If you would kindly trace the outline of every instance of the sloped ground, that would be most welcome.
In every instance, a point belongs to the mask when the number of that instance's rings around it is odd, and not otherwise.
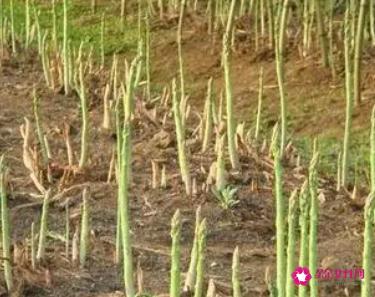
[[[344,66],[343,54],[340,49],[344,46],[338,41],[334,41],[336,75],[333,79],[330,69],[325,69],[320,65],[319,48],[312,46],[309,57],[304,59],[299,55],[298,40],[290,39],[286,49],[285,76],[291,136],[302,137],[312,137],[316,136],[342,138],[344,133],[345,113]],[[260,67],[264,67],[265,98],[264,102],[265,116],[265,128],[272,126],[279,116],[279,92],[277,86],[276,74],[273,51],[268,49],[266,41],[264,47],[256,51],[252,35],[238,31],[234,49],[232,65],[233,75],[233,88],[238,119],[246,121],[254,121],[255,117],[258,97],[258,79]],[[187,16],[184,24],[183,53],[185,71],[187,86],[191,99],[195,103],[202,104],[209,76],[214,78],[216,92],[218,98],[224,87],[223,71],[220,65],[220,58],[222,46],[221,36],[216,34],[213,38],[207,34],[205,25],[206,19],[193,14]],[[163,85],[174,77],[178,75],[178,66],[176,36],[176,24],[161,25],[156,21],[153,31],[153,75],[154,81]],[[375,77],[373,73],[375,52],[372,47],[364,49],[363,62],[363,100],[362,104],[355,109],[353,124],[356,133],[368,129],[371,109],[375,101],[375,92],[373,85]],[[252,20],[244,18],[237,21],[237,28],[251,30],[250,25]]]
[[[269,159],[252,148],[241,147],[242,175],[231,175],[231,182],[239,189],[238,196],[241,202],[231,210],[225,211],[220,208],[214,196],[201,190],[214,157],[212,152],[202,155],[200,151],[200,144],[192,134],[197,125],[196,119],[193,114],[189,121],[189,149],[192,174],[196,178],[198,193],[193,197],[186,197],[178,173],[173,120],[170,111],[158,104],[145,106],[138,96],[134,125],[131,199],[134,258],[143,271],[144,290],[156,294],[168,294],[170,234],[170,220],[177,207],[181,210],[183,218],[182,246],[184,271],[186,271],[193,238],[195,208],[202,205],[202,216],[207,218],[209,226],[206,271],[206,277],[215,279],[220,296],[230,296],[230,276],[232,252],[235,246],[239,246],[241,257],[241,271],[244,296],[267,296],[267,287],[264,280],[266,269],[274,270],[275,258],[274,243],[274,209],[272,165]],[[50,142],[55,168],[66,166],[67,162],[62,132],[64,121],[71,125],[74,153],[79,155],[79,99],[73,95],[68,97],[45,90],[41,68],[32,54],[5,62],[0,73],[0,152],[5,154],[10,170],[10,202],[13,242],[17,256],[14,262],[14,274],[19,296],[121,296],[122,287],[120,270],[114,263],[114,249],[117,187],[114,182],[106,183],[109,164],[114,143],[113,135],[100,129],[102,110],[101,101],[106,73],[93,74],[86,83],[91,87],[90,92],[90,163],[86,170],[70,177],[62,187],[70,191],[51,204],[48,229],[62,235],[64,231],[65,205],[69,203],[71,211],[71,230],[78,226],[81,189],[87,184],[91,190],[90,202],[92,223],[90,258],[86,269],[81,271],[73,266],[64,254],[64,242],[49,238],[47,260],[35,273],[31,271],[26,251],[25,239],[30,236],[30,226],[33,221],[38,225],[42,201],[31,194],[37,192],[32,184],[22,161],[22,139],[18,130],[25,116],[32,120],[32,89],[35,84],[40,97],[43,125]],[[357,201],[351,201],[346,193],[336,193],[333,180],[321,179],[320,187],[326,199],[321,204],[319,227],[319,266],[334,268],[361,267],[363,202],[365,193],[360,193]],[[169,186],[164,189],[151,189],[151,157],[166,165]],[[304,179],[304,170],[294,167],[292,160],[285,163],[285,191],[287,196],[292,189],[301,185]],[[343,296],[346,289],[353,296],[359,296],[359,283],[349,283],[342,285],[328,283],[320,286],[321,296]],[[174,68],[165,59],[163,68],[155,65],[154,77],[159,77],[156,72]],[[52,187],[56,193],[61,176],[57,171]],[[195,41],[190,43],[205,53],[201,48],[204,44]],[[278,98],[269,93],[266,100],[276,102]],[[167,123],[163,128],[161,120],[167,112]],[[192,77],[193,70],[189,70],[188,77]],[[152,117],[155,108],[157,117]]]
[[[332,77],[330,69],[324,69],[320,64],[320,48],[314,42],[309,56],[304,60],[299,53],[300,49],[296,45],[301,43],[291,38],[286,48],[285,67],[285,74],[287,101],[288,134],[299,148],[303,159],[308,159],[314,136],[320,139],[322,156],[321,167],[328,175],[335,175],[338,154],[342,149],[345,121],[345,111],[346,105],[344,83],[344,74],[343,45],[341,41],[334,41],[336,77]],[[257,109],[258,91],[258,79],[260,67],[264,67],[264,96],[261,128],[266,134],[270,131],[280,116],[279,92],[277,85],[274,56],[274,52],[265,46],[256,51],[254,41],[252,20],[245,18],[237,21],[237,28],[246,30],[246,35],[238,31],[232,60],[232,77],[235,109],[237,121],[247,121],[247,128],[254,128]],[[192,14],[186,17],[184,25],[183,51],[186,84],[192,104],[200,106],[202,110],[209,76],[214,78],[216,98],[220,98],[220,92],[224,90],[223,71],[221,67],[220,58],[222,46],[221,33],[215,36],[214,43],[206,31],[206,18]],[[374,79],[374,49],[370,46],[364,49],[362,75],[363,102],[353,110],[353,121],[350,166],[353,172],[356,165],[361,178],[361,182],[369,184],[367,180],[369,164],[368,158],[369,152],[369,134],[371,110],[375,102]],[[165,26],[155,23],[153,31],[153,48],[152,65],[153,83],[163,86],[178,74],[178,67],[176,37],[176,23]]]

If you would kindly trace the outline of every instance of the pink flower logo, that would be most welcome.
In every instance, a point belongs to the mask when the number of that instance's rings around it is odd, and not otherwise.
[[[295,284],[298,285],[307,286],[309,281],[311,280],[312,276],[310,273],[309,269],[306,267],[297,267],[294,271],[291,276]]]

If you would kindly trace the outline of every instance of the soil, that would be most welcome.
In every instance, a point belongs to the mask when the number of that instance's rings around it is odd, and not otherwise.
[[[27,53],[3,62],[0,74],[0,154],[6,153],[6,162],[10,170],[9,183],[9,201],[14,259],[13,264],[16,287],[14,296],[124,296],[120,267],[114,263],[116,223],[116,205],[117,187],[114,178],[107,184],[108,170],[115,140],[113,133],[101,129],[102,113],[101,101],[107,72],[94,73],[88,78],[90,107],[90,160],[86,170],[72,173],[65,181],[61,182],[61,170],[67,166],[66,150],[62,134],[64,121],[70,125],[73,149],[77,163],[80,149],[80,129],[79,98],[75,95],[66,96],[46,89],[40,64],[34,54]],[[205,281],[211,278],[216,282],[219,296],[231,296],[231,263],[233,250],[237,245],[240,249],[242,296],[269,296],[266,281],[266,274],[274,276],[275,256],[275,228],[272,162],[266,154],[253,147],[240,146],[242,174],[230,173],[231,183],[238,188],[239,203],[231,210],[222,210],[212,192],[201,191],[211,164],[216,159],[213,151],[201,155],[194,130],[198,123],[192,114],[189,121],[189,145],[191,172],[196,180],[198,193],[192,197],[187,197],[179,175],[173,119],[171,113],[158,103],[143,105],[142,96],[138,95],[134,120],[131,201],[131,225],[135,263],[143,272],[143,291],[167,297],[169,289],[170,220],[176,209],[180,209],[183,219],[182,244],[182,271],[187,270],[194,233],[195,211],[199,204],[208,223],[208,233]],[[312,136],[328,130],[335,135],[340,135],[344,121],[344,100],[341,81],[332,83],[329,71],[323,70],[313,56],[307,61],[300,60],[296,54],[290,53],[286,64],[290,112],[295,133]],[[318,250],[319,254],[319,267],[348,269],[361,267],[363,220],[363,207],[366,191],[360,188],[355,201],[344,191],[336,192],[335,181],[322,176],[319,183],[320,203]],[[41,209],[41,197],[32,183],[22,158],[22,139],[19,128],[27,116],[33,124],[32,105],[32,93],[34,85],[41,100],[41,114],[50,144],[55,178],[50,185],[55,195],[58,188],[71,189],[51,204],[48,223],[55,236],[49,238],[46,260],[34,271],[30,268],[29,248],[25,240],[30,237],[30,226],[34,221],[38,229]],[[267,51],[255,53],[247,52],[244,40],[238,47],[233,58],[233,71],[236,108],[243,119],[249,118],[256,103],[258,70],[260,65],[265,66],[267,121],[277,121],[278,101],[273,56]],[[192,21],[185,31],[183,47],[188,89],[193,110],[201,112],[207,79],[213,75],[218,90],[222,85],[222,73],[220,67],[220,39],[213,45],[209,44],[203,28]],[[65,243],[55,234],[64,235],[65,205],[70,207],[71,234],[78,225],[82,190],[86,186],[90,187],[91,245],[87,266],[84,270],[74,266],[65,254]],[[177,65],[173,26],[155,27],[154,31],[164,37],[154,41],[153,71],[152,76],[156,83],[166,86],[176,74]],[[295,167],[293,149],[287,156],[284,166],[284,189],[286,198],[294,188],[301,186],[306,176],[306,170]],[[320,296],[359,296],[359,282],[342,283],[328,282],[319,285]],[[168,188],[151,188],[151,158],[167,166]],[[368,126],[367,119],[373,97],[368,86],[373,78],[366,74],[365,90],[366,98],[355,119],[355,126],[360,129]],[[158,114],[152,124],[150,118],[154,111]],[[167,121],[163,128],[161,120],[167,113]],[[370,61],[364,69],[369,72],[371,65]],[[38,143],[34,132],[33,143]]]
[[[321,136],[342,139],[344,131],[345,117],[344,66],[341,44],[335,44],[335,63],[336,73],[334,78],[330,69],[324,69],[321,65],[320,60],[319,49],[313,47],[310,54],[305,60],[300,56],[296,41],[287,45],[287,54],[285,58],[285,76],[288,107],[289,131],[292,137],[310,137]],[[267,127],[272,127],[279,116],[279,94],[275,69],[274,52],[267,48],[267,42],[256,51],[254,47],[254,40],[248,37],[244,39],[237,32],[237,39],[232,59],[233,87],[237,120],[254,122],[256,115],[258,95],[258,80],[260,68],[264,67],[264,122]],[[222,44],[221,37],[217,36],[213,38],[207,35],[204,19],[197,19],[196,15],[186,19],[183,41],[183,53],[186,83],[191,100],[194,104],[203,105],[208,79],[213,76],[217,97],[224,88],[223,73],[220,63]],[[155,33],[159,38],[154,38],[153,74],[154,82],[164,85],[170,82],[172,78],[178,75],[178,66],[176,38],[175,30],[166,29],[160,31],[159,27]],[[353,126],[356,132],[364,131],[369,128],[369,121],[372,107],[375,103],[374,78],[374,51],[371,47],[366,49],[363,57],[362,102],[355,110],[353,117]],[[248,25],[249,20],[237,20]]]

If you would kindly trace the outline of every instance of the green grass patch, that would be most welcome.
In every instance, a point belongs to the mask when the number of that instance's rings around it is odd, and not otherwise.
[[[90,7],[82,4],[76,4],[72,1],[69,1],[68,10],[68,20],[69,40],[74,48],[78,48],[82,40],[85,41],[88,47],[92,46],[96,57],[99,57],[101,48],[101,19],[103,12],[105,16],[104,47],[105,55],[111,55],[115,53],[131,54],[135,54],[137,49],[138,33],[137,21],[127,20],[126,24],[122,27],[122,21],[119,14],[115,14],[114,7],[108,8],[103,6],[98,8],[95,14],[92,13]],[[34,10],[39,11],[39,20],[42,32],[49,31],[50,39],[52,35],[52,5],[50,1],[48,4],[44,1],[37,1],[33,4],[30,4],[31,26],[35,21],[35,15]],[[23,40],[25,37],[25,6],[24,2],[18,0],[14,2],[14,23],[17,38]],[[56,3],[57,27],[57,37],[61,45],[63,37],[63,4],[61,0]],[[10,8],[9,1],[4,2],[4,14],[10,21]],[[32,43],[36,44],[36,37]]]
[[[355,171],[357,171],[358,182],[362,185],[369,185],[370,152],[369,131],[361,131],[363,132],[353,133],[352,142],[350,147],[349,170],[349,181],[354,183]],[[320,173],[324,174],[326,176],[336,177],[337,171],[337,164],[338,154],[342,151],[343,142],[335,138],[320,136],[318,139],[320,155],[321,155],[318,169]],[[296,146],[304,164],[307,165],[311,158],[313,150],[313,137],[299,137],[293,140]]]

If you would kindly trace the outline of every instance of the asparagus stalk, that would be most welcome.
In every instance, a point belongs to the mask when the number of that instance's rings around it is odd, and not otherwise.
[[[254,27],[255,35],[254,39],[255,43],[255,51],[258,52],[259,48],[259,16],[260,4],[260,0],[256,0],[254,6],[255,11],[254,12]]]
[[[161,174],[160,187],[164,189],[167,187],[167,182],[166,171],[166,167],[164,163],[162,166]]]
[[[180,112],[182,116],[183,116],[181,120],[183,128],[184,126],[185,128],[185,121],[186,103],[186,99],[187,99],[185,91],[184,67],[183,63],[182,50],[182,34],[183,20],[185,12],[186,0],[181,0],[180,7],[180,12],[178,25],[177,34],[178,57],[179,64],[180,86],[180,92],[181,98],[180,107],[181,111]]]
[[[372,296],[372,259],[373,253],[372,249],[373,243],[373,237],[375,218],[375,201],[374,197],[375,191],[375,105],[373,108],[371,120],[371,131],[370,140],[371,144],[370,153],[370,161],[371,169],[370,167],[371,177],[371,194],[367,197],[365,206],[364,211],[364,219],[365,223],[364,232],[363,263],[364,275],[364,279],[361,284],[361,297],[368,297]]]
[[[65,255],[68,260],[69,258],[69,252],[70,234],[70,219],[69,206],[70,205],[66,204],[65,209]]]
[[[14,56],[17,52],[16,45],[15,30],[15,26],[14,9],[14,0],[10,0],[10,10],[11,28],[11,32],[12,48],[12,52]]]
[[[371,194],[367,198],[365,208],[364,217],[365,221],[364,238],[363,262],[363,266],[365,273],[365,277],[362,283],[361,292],[361,297],[370,297],[372,293],[372,287],[371,283],[372,275],[372,254],[373,236],[373,232],[375,220],[374,215],[375,201],[374,196],[375,174],[375,110],[375,106],[373,109],[371,121],[371,133],[370,137],[371,141],[370,160],[371,166]]]
[[[118,206],[116,220],[117,224],[116,229],[116,241],[115,246],[116,244],[115,253],[115,258],[114,260],[116,265],[118,265],[120,263],[121,259],[121,239],[122,241],[121,234],[121,216],[120,209]]]
[[[42,209],[41,220],[40,225],[39,238],[38,249],[36,258],[39,263],[44,258],[45,254],[46,237],[48,230],[48,218],[49,202],[51,194],[51,190],[47,190],[44,196],[44,199]]]
[[[365,226],[364,229],[364,237],[363,258],[364,279],[361,283],[361,297],[368,297],[372,296],[372,257],[373,253],[372,248],[373,244],[374,222],[374,212],[375,206],[374,191],[367,197],[364,213]]]
[[[372,45],[375,45],[375,10],[374,8],[375,2],[374,0],[370,0],[369,2],[369,6],[370,22],[370,33],[371,37]]]
[[[219,191],[223,190],[227,184],[225,174],[225,161],[224,154],[225,138],[225,134],[220,137],[217,155],[216,168],[216,190]]]
[[[306,180],[302,186],[300,191],[299,198],[299,204],[300,214],[299,218],[300,236],[300,248],[299,267],[308,267],[309,251],[309,244],[308,246],[309,238],[309,233],[308,235],[309,227],[309,216],[310,202],[308,198],[308,180]],[[299,286],[298,291],[298,297],[307,297],[307,286]]]
[[[211,140],[213,127],[213,115],[212,100],[212,89],[213,81],[211,77],[208,82],[207,93],[206,101],[205,106],[205,127],[203,140],[202,149],[202,153],[206,152],[208,148],[209,144]]]
[[[102,127],[107,130],[110,130],[111,128],[111,111],[109,97],[111,92],[110,90],[110,86],[108,83],[105,88],[104,96],[103,101],[103,118]]]
[[[180,284],[181,274],[180,259],[181,253],[180,249],[181,229],[181,217],[180,212],[181,211],[177,210],[174,215],[172,219],[171,226],[172,226],[171,233],[172,240],[171,259],[172,261],[171,270],[170,297],[179,297],[181,290],[181,282]]]
[[[118,222],[121,226],[121,244],[123,252],[124,280],[126,295],[128,297],[135,297],[135,291],[133,273],[132,251],[130,231],[130,217],[129,196],[129,192],[131,176],[131,117],[133,110],[134,92],[137,87],[135,77],[136,71],[139,58],[135,58],[131,65],[127,79],[127,91],[124,95],[123,99],[124,111],[124,126],[122,134],[122,140],[120,156],[119,181],[119,199],[118,197],[120,212],[120,218]]]
[[[57,21],[56,4],[56,0],[52,0],[52,41],[54,46],[54,50],[57,52],[59,48],[58,44],[57,31]]]
[[[273,7],[274,8],[273,0],[266,0],[266,6],[268,19],[269,35],[269,48],[273,49],[275,46],[275,36],[274,11]]]
[[[282,155],[286,144],[287,130],[287,115],[286,98],[284,82],[285,78],[284,69],[284,40],[285,35],[286,23],[288,12],[289,0],[284,0],[281,10],[280,16],[278,19],[278,28],[276,40],[277,40],[275,48],[276,58],[276,68],[280,97],[281,119],[281,126],[280,149]]]
[[[316,16],[318,28],[320,38],[322,57],[322,63],[324,67],[329,67],[329,50],[327,40],[326,32],[324,26],[324,11],[322,7],[322,1],[320,0],[315,0],[315,4],[314,2],[315,8]]]
[[[7,174],[4,168],[4,154],[0,158],[0,187],[1,209],[1,214],[2,236],[2,253],[3,259],[4,277],[7,288],[9,292],[13,290],[13,283],[12,268],[10,260],[11,260],[11,255],[10,248],[11,242],[10,233],[9,216],[7,203],[6,182],[6,176]]]
[[[153,160],[151,160],[152,170],[152,179],[151,186],[152,184],[152,189],[154,189],[158,188],[159,183],[158,183],[160,172],[159,166],[157,162]]]
[[[48,157],[45,143],[44,138],[44,134],[41,125],[40,113],[39,108],[39,97],[37,96],[35,88],[34,87],[33,94],[33,110],[36,127],[39,143],[42,154],[43,160],[45,167],[48,163],[49,158]]]
[[[241,292],[240,277],[240,267],[239,250],[238,246],[237,246],[234,251],[233,255],[232,268],[232,281],[233,293],[233,297],[240,297],[242,296]]]
[[[147,98],[150,102],[151,98],[151,49],[151,34],[150,17],[148,12],[146,15],[146,35],[145,39],[146,43],[145,50],[145,55],[146,81],[147,85],[146,86],[147,94]]]
[[[340,191],[341,185],[342,187],[341,178],[341,173],[342,169],[341,171],[342,159],[341,161],[342,157],[342,155],[340,151],[337,158],[337,172],[336,177],[337,175],[337,181],[336,190],[339,191]]]
[[[78,249],[79,241],[79,232],[77,227],[73,235],[72,242],[72,262],[75,266],[77,264],[79,255],[79,247]]]
[[[335,61],[334,52],[334,30],[333,26],[334,16],[334,6],[335,4],[333,0],[330,0],[329,3],[329,50],[329,62],[331,69],[331,74],[333,79],[337,78],[336,77]]]
[[[30,240],[31,250],[31,265],[33,270],[35,270],[36,266],[36,258],[35,241],[35,232],[34,221],[31,226],[31,236]]]
[[[121,245],[123,252],[124,280],[126,295],[133,297],[135,296],[133,273],[132,252],[131,244],[130,229],[130,219],[129,198],[130,176],[130,164],[129,164],[131,156],[130,147],[130,123],[126,123],[123,132],[123,140],[121,156],[122,160],[121,162],[120,177],[120,203],[118,207],[120,208],[120,218],[119,222],[121,225]]]
[[[317,243],[318,221],[318,208],[317,185],[318,181],[317,176],[317,170],[316,168],[318,161],[319,154],[315,152],[312,159],[310,163],[309,172],[309,181],[310,203],[310,223],[309,246],[309,266],[311,274],[315,276],[317,269]],[[318,291],[317,282],[316,278],[312,278],[310,282],[310,297],[318,297]]]
[[[105,16],[103,12],[101,19],[101,67],[104,68],[105,60],[105,54],[104,43],[105,25]]]
[[[234,22],[234,13],[236,4],[236,0],[232,0],[228,17],[226,30],[223,37],[223,51],[222,56],[224,68],[225,87],[226,97],[227,128],[228,143],[228,147],[229,155],[231,163],[233,169],[239,169],[240,166],[237,152],[235,142],[236,123],[235,121],[233,107],[233,96],[231,76],[230,55],[231,48],[230,45],[231,35],[233,30]]]
[[[194,297],[202,297],[203,291],[204,271],[205,259],[206,239],[207,229],[206,225],[206,221],[204,218],[199,227],[198,232],[197,254],[196,278]]]
[[[208,287],[206,297],[216,297],[216,287],[214,281],[211,279],[210,278],[208,285]]]
[[[70,89],[69,80],[70,82],[69,73],[69,55],[68,50],[69,52],[68,46],[68,42],[69,38],[68,33],[68,0],[63,0],[63,49],[64,77],[64,87],[65,95],[67,95],[70,93]]]
[[[256,122],[255,135],[254,134],[255,140],[256,141],[258,141],[260,128],[261,119],[261,115],[263,96],[263,85],[264,87],[263,80],[264,74],[263,67],[261,67],[259,77],[259,84],[258,101],[258,105]]]
[[[43,33],[41,48],[41,57],[43,69],[43,71],[46,83],[47,86],[53,88],[53,77],[51,77],[50,68],[49,58],[48,51],[48,47],[46,43],[48,33],[47,29],[44,34]]]
[[[307,0],[303,0],[303,46],[302,53],[303,57],[307,57],[308,45],[309,35],[308,37],[309,31],[309,18],[310,14],[309,13],[311,4],[312,5],[311,1]]]
[[[351,22],[352,24],[354,15],[351,15],[350,9],[349,0],[345,1],[347,6],[345,14],[345,40],[344,44],[345,50],[345,80],[346,102],[346,111],[345,130],[343,147],[342,162],[342,168],[341,181],[344,188],[347,184],[348,180],[349,154],[350,142],[351,138],[352,118],[354,100],[353,85],[353,75],[352,52],[352,43],[353,39],[351,27]]]
[[[285,232],[286,228],[285,219],[285,204],[283,192],[282,179],[281,150],[279,149],[277,141],[275,141],[272,149],[274,158],[275,189],[276,205],[276,245],[277,257],[276,262],[277,267],[276,276],[277,280],[276,281],[277,286],[278,296],[285,296],[286,270],[285,238]],[[278,130],[277,128],[275,134],[275,139],[278,139]]]
[[[80,243],[80,267],[83,268],[85,267],[89,245],[89,207],[88,202],[89,196],[89,192],[88,188],[84,188],[82,196],[83,201],[81,211],[81,222]]]
[[[47,135],[45,133],[44,137],[44,141],[46,148],[47,157],[50,159],[52,158],[52,156],[49,143]]]
[[[354,100],[357,104],[361,104],[361,73],[362,57],[363,43],[364,35],[365,21],[368,8],[368,0],[360,0],[360,4],[357,27],[355,35],[356,35],[355,39],[354,48],[355,46],[354,53],[353,78],[354,92]]]
[[[191,253],[190,260],[189,268],[187,273],[185,282],[184,287],[184,291],[191,291],[194,287],[196,280],[197,258],[198,260],[198,242],[199,238],[198,237],[199,227],[201,223],[201,207],[199,206],[196,211],[195,229],[193,245]]]
[[[189,167],[188,163],[185,149],[186,143],[184,138],[185,135],[181,112],[179,102],[177,98],[177,92],[176,82],[175,78],[172,82],[173,97],[173,110],[175,122],[177,139],[178,153],[179,162],[181,174],[182,179],[185,185],[185,190],[187,195],[191,195],[191,180]]]
[[[370,162],[371,168],[370,167],[371,176],[370,174],[371,182],[371,191],[375,193],[375,104],[372,110],[371,123],[370,148]]]
[[[264,1],[266,0],[259,0],[260,14],[261,33],[261,38],[262,44],[264,39],[265,33],[265,12]]]
[[[122,165],[121,153],[122,151],[122,135],[123,131],[121,123],[121,113],[120,115],[121,103],[122,102],[120,99],[116,99],[115,112],[116,129],[117,141],[116,150],[117,148],[117,182],[119,186],[120,182],[120,177]],[[121,225],[122,227],[121,221],[120,206],[121,188],[122,187],[118,186],[117,213],[116,222],[117,220],[116,235],[116,239],[115,260],[115,264],[119,264],[121,260]]]
[[[80,89],[79,94],[81,102],[82,129],[81,134],[81,153],[79,163],[79,168],[83,168],[86,166],[88,157],[89,129],[89,124],[88,109],[86,95],[84,80],[84,74],[82,58],[81,58],[79,62],[79,71]]]
[[[33,8],[35,23],[35,25],[37,33],[38,50],[38,54],[41,55],[42,53],[42,39],[41,28],[39,20],[39,17],[40,11],[36,9],[35,5]]]
[[[288,225],[288,236],[287,259],[287,269],[286,276],[287,274],[286,289],[286,297],[295,297],[295,285],[291,277],[290,277],[293,272],[295,268],[295,262],[296,257],[295,253],[296,241],[296,236],[297,214],[297,190],[294,190],[291,195],[289,202]]]
[[[30,41],[30,7],[29,0],[25,0],[25,48],[27,49],[29,45]]]

